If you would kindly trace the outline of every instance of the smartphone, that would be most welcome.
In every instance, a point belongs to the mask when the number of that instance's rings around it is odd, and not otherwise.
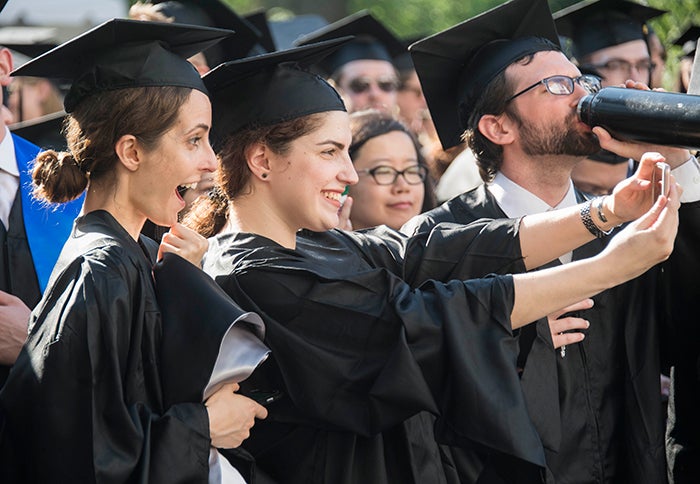
[[[243,394],[243,395],[254,400],[261,405],[265,406],[270,404],[282,398],[283,394],[280,390],[267,390],[253,389]]]
[[[669,192],[670,166],[664,162],[656,162],[652,176],[652,203],[656,202],[656,201],[661,194],[667,196]]]

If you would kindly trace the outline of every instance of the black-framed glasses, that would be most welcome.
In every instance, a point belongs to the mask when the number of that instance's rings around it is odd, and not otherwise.
[[[368,174],[372,176],[375,182],[379,185],[393,185],[397,180],[399,175],[403,176],[404,180],[411,185],[417,185],[422,183],[427,177],[427,169],[421,165],[415,165],[408,167],[401,171],[397,170],[390,166],[381,165],[370,169],[358,170],[357,174]]]
[[[657,66],[649,59],[641,60],[633,63],[623,59],[611,59],[602,64],[586,64],[582,65],[582,68],[588,70],[597,70],[611,72],[619,72],[627,74],[631,73],[633,67],[637,72],[646,73],[650,73]]]
[[[359,77],[350,80],[347,85],[349,90],[356,94],[361,94],[367,92],[373,84],[376,84],[381,91],[388,93],[397,91],[399,86],[398,80],[393,78],[381,79],[374,79],[367,77]]]
[[[601,78],[591,74],[586,74],[576,77],[571,77],[563,75],[557,75],[545,78],[537,82],[509,97],[506,101],[506,103],[542,84],[544,85],[548,92],[554,95],[569,95],[574,92],[575,84],[580,84],[588,93],[595,93],[601,89]]]

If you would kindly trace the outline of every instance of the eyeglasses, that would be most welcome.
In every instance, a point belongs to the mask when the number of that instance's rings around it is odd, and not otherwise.
[[[602,64],[586,64],[581,67],[588,70],[600,70],[610,72],[632,73],[632,67],[638,72],[646,73],[650,72],[655,68],[655,64],[649,59],[643,60],[633,63],[623,59],[612,59]]]
[[[372,176],[375,182],[379,185],[393,185],[397,180],[399,175],[403,176],[404,180],[410,185],[417,185],[422,183],[427,177],[427,169],[421,165],[413,165],[401,171],[399,171],[389,166],[378,166],[371,169],[358,170],[358,174],[368,174]]]
[[[388,93],[395,92],[398,88],[398,81],[392,78],[384,79],[377,79],[377,80],[366,77],[353,78],[348,83],[348,88],[355,94],[359,94],[366,93],[371,88],[372,84],[376,84],[381,91]]]
[[[542,84],[544,85],[548,92],[554,95],[571,95],[574,91],[575,83],[581,85],[584,89],[590,93],[598,92],[601,88],[601,78],[594,75],[586,74],[574,78],[563,75],[552,76],[541,80],[522,90],[508,98],[506,103]]]

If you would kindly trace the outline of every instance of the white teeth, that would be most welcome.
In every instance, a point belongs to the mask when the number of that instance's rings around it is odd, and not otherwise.
[[[340,201],[341,194],[336,192],[325,192],[324,195],[327,198],[334,200]]]
[[[196,189],[197,185],[197,182],[191,182],[193,183],[179,185],[181,188],[186,189],[192,189],[192,190]]]

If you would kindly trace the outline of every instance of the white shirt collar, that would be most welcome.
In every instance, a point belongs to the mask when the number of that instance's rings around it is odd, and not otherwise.
[[[0,168],[14,176],[19,177],[19,172],[15,156],[15,150],[13,140],[10,132],[6,125],[4,127],[5,131],[5,135],[0,145]]]
[[[498,172],[492,182],[488,185],[488,189],[495,198],[498,204],[505,214],[510,218],[519,218],[524,216],[572,206],[578,204],[573,184],[570,180],[568,191],[560,203],[553,207],[548,204],[524,188],[515,183],[500,172]]]

